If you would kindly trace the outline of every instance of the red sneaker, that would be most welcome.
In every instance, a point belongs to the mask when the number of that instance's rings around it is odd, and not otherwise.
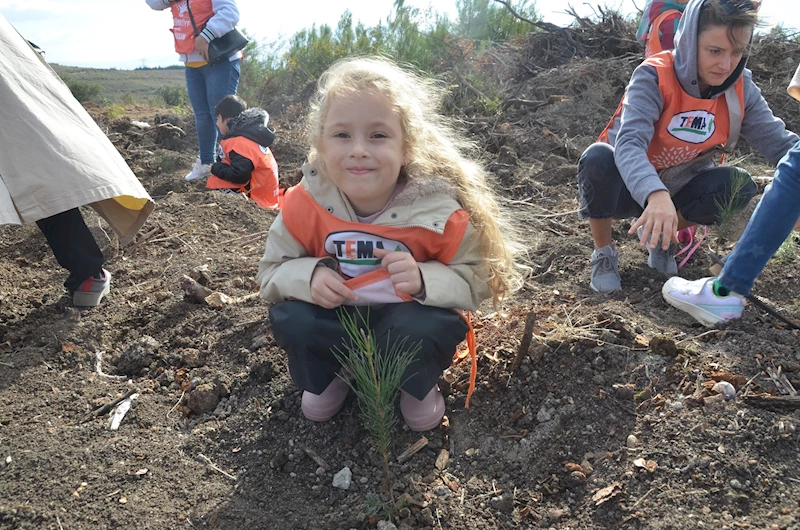
[[[349,384],[337,375],[321,394],[314,394],[308,391],[304,391],[302,397],[301,408],[304,415],[307,419],[317,422],[324,422],[329,420],[342,408],[350,389]]]
[[[436,428],[440,424],[445,412],[445,404],[444,399],[437,385],[435,385],[421,401],[401,390],[400,406],[401,412],[406,423],[412,431],[421,432]]]
[[[87,278],[73,293],[73,303],[75,306],[88,307],[93,307],[98,306],[103,297],[110,292],[111,274],[103,268],[101,274]]]

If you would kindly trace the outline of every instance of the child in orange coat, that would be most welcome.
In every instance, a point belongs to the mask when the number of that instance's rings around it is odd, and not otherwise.
[[[269,148],[275,138],[274,131],[267,127],[269,116],[265,110],[258,108],[247,109],[244,101],[236,95],[228,95],[215,106],[216,124],[223,136],[220,146],[223,154],[222,158],[211,166],[211,174],[205,187],[212,189],[230,190],[243,194],[264,208],[278,208],[279,202],[278,165]]]

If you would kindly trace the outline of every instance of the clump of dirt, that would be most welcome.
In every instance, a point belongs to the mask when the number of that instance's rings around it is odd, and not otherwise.
[[[423,438],[404,427],[395,432],[392,470],[399,507],[391,515],[381,510],[382,461],[366,434],[352,399],[333,420],[319,425],[302,418],[299,391],[291,381],[284,354],[276,347],[254,278],[268,228],[276,215],[238,197],[212,192],[182,179],[195,157],[191,117],[165,115],[163,110],[138,108],[126,118],[109,119],[99,107],[89,109],[157,201],[156,209],[131,246],[119,248],[113,235],[90,209],[85,212],[115,278],[111,294],[98,309],[73,309],[60,286],[65,276],[34,226],[0,227],[0,523],[1,528],[391,528],[408,529],[553,528],[796,528],[800,526],[799,415],[792,389],[800,388],[798,333],[751,306],[737,323],[708,330],[664,303],[659,292],[664,279],[646,265],[646,252],[627,236],[628,223],[615,224],[624,291],[606,297],[588,287],[591,241],[587,224],[576,217],[576,162],[616,107],[638,57],[589,54],[592,28],[586,20],[576,30],[537,33],[502,50],[505,64],[518,66],[516,76],[497,90],[504,98],[539,102],[502,105],[496,114],[482,115],[471,105],[468,127],[529,245],[527,285],[498,312],[488,305],[473,315],[479,351],[477,386],[469,409],[464,408],[470,363],[458,361],[443,377],[448,410],[443,428],[424,433],[423,449],[401,464],[395,457]],[[274,148],[284,183],[294,184],[305,155],[302,102],[288,100],[270,110],[278,136]],[[799,313],[794,290],[797,257],[770,264],[753,291],[789,316]],[[90,414],[132,389],[139,394],[117,431],[109,431],[107,414]],[[774,42],[756,41],[751,63],[774,73],[783,62],[772,56]],[[691,279],[708,275],[707,247],[701,247],[680,274]],[[220,294],[215,300],[187,295],[180,283],[185,276]],[[629,47],[630,26],[615,33],[602,24],[596,30],[604,42]],[[752,174],[767,174],[763,159],[746,160]],[[583,42],[580,55],[551,44]],[[781,109],[778,91],[763,90],[773,108]],[[527,322],[534,322],[528,348],[521,350]],[[780,53],[797,58],[797,46],[784,45]],[[796,109],[779,117],[795,120]]]

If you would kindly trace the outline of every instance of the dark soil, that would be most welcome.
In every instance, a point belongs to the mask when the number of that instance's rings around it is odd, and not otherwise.
[[[636,61],[624,57],[575,59],[535,66],[534,40],[502,51],[507,58],[526,57],[526,70],[510,60],[491,74],[516,80],[506,97],[543,100],[554,93],[568,98],[539,108],[511,106],[490,117],[467,109],[463,115],[529,243],[527,286],[496,312],[490,305],[473,315],[479,352],[477,386],[469,409],[464,408],[470,363],[456,363],[446,375],[448,427],[424,433],[428,445],[404,464],[395,458],[422,437],[404,427],[394,433],[391,471],[398,508],[389,515],[379,501],[386,498],[380,459],[352,401],[330,423],[316,424],[302,418],[299,395],[268,327],[266,304],[254,297],[256,267],[273,214],[239,198],[204,190],[181,179],[194,157],[191,119],[137,107],[123,120],[110,120],[99,107],[90,109],[158,203],[134,244],[124,249],[90,209],[84,215],[103,248],[114,279],[111,295],[96,309],[76,310],[60,288],[65,277],[35,226],[0,228],[0,529],[172,529],[177,528],[340,529],[390,528],[388,518],[400,529],[595,528],[800,528],[800,412],[769,409],[748,396],[781,394],[787,380],[800,389],[799,334],[751,306],[734,325],[708,330],[667,305],[659,292],[664,279],[646,266],[646,253],[626,234],[629,223],[616,224],[624,291],[609,297],[589,290],[590,234],[576,215],[575,163],[611,114]],[[770,263],[753,291],[786,315],[797,315],[797,256]],[[297,106],[272,117],[280,136],[274,150],[287,184],[292,184],[305,152]],[[85,415],[133,388],[140,394],[118,430],[109,430],[109,415]],[[218,309],[185,296],[180,284],[185,274],[234,299]],[[777,88],[765,94],[776,108],[789,108],[781,91],[799,57],[793,48],[792,66],[782,59],[765,62]],[[731,246],[713,234],[681,272],[685,278],[708,276],[708,249],[726,253]],[[743,163],[756,175],[771,175],[771,169],[742,146]],[[531,348],[518,352],[529,313],[536,319]],[[348,490],[333,488],[333,476],[347,466],[353,474]],[[712,387],[716,381],[729,381],[738,392],[727,403]],[[779,117],[796,120],[797,105]]]

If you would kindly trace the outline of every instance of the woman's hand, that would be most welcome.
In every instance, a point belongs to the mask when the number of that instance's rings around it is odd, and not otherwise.
[[[208,52],[209,42],[199,34],[195,39],[195,50],[202,56],[205,61],[209,61]]]
[[[384,249],[374,249],[373,254],[378,258],[382,260],[381,266],[389,273],[393,285],[398,292],[404,292],[414,296],[419,295],[423,289],[423,284],[420,270],[418,265],[412,254],[407,252],[391,251]]]
[[[662,241],[662,249],[666,251],[671,242],[679,243],[677,238],[678,216],[668,190],[659,190],[650,194],[647,199],[647,205],[644,211],[628,231],[629,235],[635,234],[639,226],[643,226],[642,237],[639,244],[646,247],[649,240],[649,248],[656,248],[660,236]]]
[[[310,282],[312,299],[315,304],[327,309],[333,309],[339,307],[347,300],[357,301],[358,297],[351,289],[344,285],[344,280],[336,271],[324,266],[317,266],[314,271]]]

